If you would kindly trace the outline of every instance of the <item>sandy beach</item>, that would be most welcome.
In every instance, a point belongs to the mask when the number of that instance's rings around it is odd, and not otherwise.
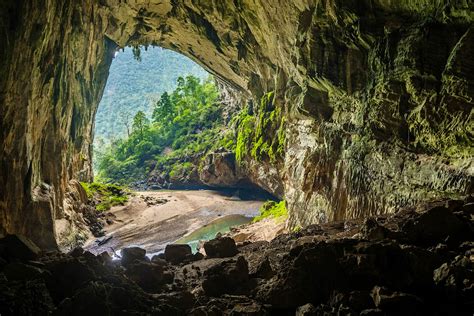
[[[122,248],[132,246],[139,246],[146,249],[148,253],[156,253],[162,251],[167,244],[171,243],[222,216],[237,214],[252,217],[258,214],[258,210],[263,202],[259,201],[246,201],[233,197],[229,197],[219,192],[210,190],[199,190],[179,191],[156,191],[136,192],[125,206],[114,207],[109,211],[114,215],[113,223],[105,227],[106,236],[99,239],[91,239],[86,243],[85,248],[94,253],[117,251]],[[108,241],[99,246],[97,241]]]

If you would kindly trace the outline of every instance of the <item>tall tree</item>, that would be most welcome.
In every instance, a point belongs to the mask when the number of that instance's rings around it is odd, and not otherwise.
[[[170,98],[169,94],[165,91],[161,96],[155,107],[152,115],[152,119],[154,123],[168,122],[171,118],[173,115],[173,105]]]
[[[148,126],[149,125],[149,121],[144,112],[142,111],[138,111],[133,120],[133,131],[139,133],[140,139],[143,139],[143,135],[144,131]]]

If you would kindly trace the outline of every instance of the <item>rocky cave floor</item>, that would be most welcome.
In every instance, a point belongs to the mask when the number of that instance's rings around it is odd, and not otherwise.
[[[473,315],[474,308],[474,198],[462,201],[444,201],[427,206],[422,210],[405,210],[393,215],[310,226],[297,232],[281,235],[270,242],[258,242],[235,245],[232,239],[223,237],[209,241],[204,246],[207,256],[191,254],[188,245],[169,245],[164,254],[148,260],[143,249],[137,248],[124,249],[120,260],[112,260],[106,253],[96,256],[79,248],[67,254],[57,252],[43,253],[23,237],[9,235],[0,241],[0,315],[38,315],[47,314],[70,315],[149,315],[377,315]]]

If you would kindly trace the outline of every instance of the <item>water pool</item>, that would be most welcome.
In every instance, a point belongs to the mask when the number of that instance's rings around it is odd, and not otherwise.
[[[229,232],[232,227],[240,226],[241,225],[246,224],[252,221],[253,217],[248,217],[241,215],[235,214],[221,217],[202,227],[194,231],[188,235],[183,237],[175,242],[176,243],[184,244],[186,243],[190,245],[192,249],[193,253],[197,252],[197,247],[200,240],[209,240],[215,238],[217,233],[224,233]]]

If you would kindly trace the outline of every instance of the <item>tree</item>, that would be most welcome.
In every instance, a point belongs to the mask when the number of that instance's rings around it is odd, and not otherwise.
[[[157,103],[153,111],[152,118],[153,122],[156,123],[168,122],[171,117],[172,117],[173,113],[173,105],[170,98],[169,94],[165,91],[161,96],[159,101]]]
[[[200,81],[196,78],[190,76],[185,78],[178,78],[178,86],[172,93],[163,93],[160,99],[155,106],[152,117],[153,124],[151,124],[143,111],[137,112],[132,121],[132,131],[129,136],[111,143],[109,148],[104,150],[105,155],[101,155],[98,167],[99,174],[102,178],[121,183],[129,183],[145,177],[151,168],[165,172],[181,168],[179,165],[193,157],[203,156],[209,149],[222,147],[224,123],[222,119],[222,110],[217,103],[218,97],[218,90],[213,80]]]
[[[125,112],[121,112],[119,115],[120,122],[125,125],[127,133],[127,137],[131,136],[130,135],[131,121],[131,114],[127,111],[123,111]]]
[[[145,130],[148,126],[149,125],[149,121],[144,112],[142,111],[138,111],[133,120],[133,132],[138,132],[141,140],[142,138],[143,140],[143,135]]]

